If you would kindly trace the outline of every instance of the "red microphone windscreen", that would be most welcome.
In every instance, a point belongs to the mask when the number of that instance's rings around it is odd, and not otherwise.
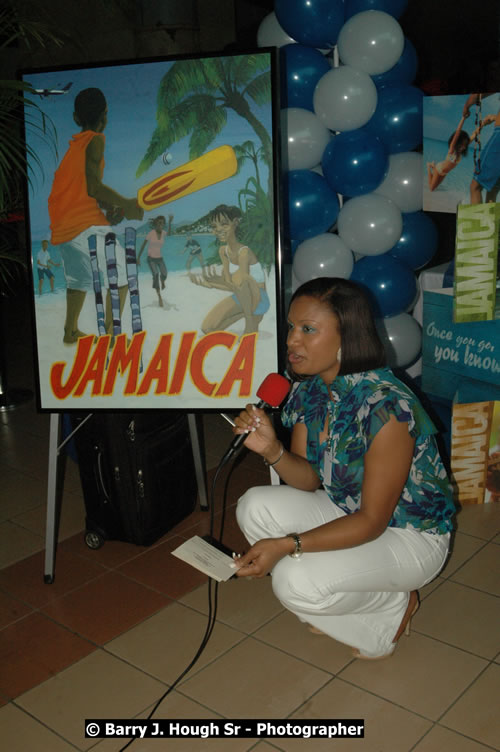
[[[272,407],[278,407],[287,395],[291,387],[290,382],[284,377],[277,373],[272,373],[267,375],[257,390],[257,397]]]

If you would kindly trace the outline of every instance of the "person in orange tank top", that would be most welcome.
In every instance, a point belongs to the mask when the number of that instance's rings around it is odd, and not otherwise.
[[[66,345],[76,343],[79,337],[86,335],[78,329],[78,319],[84,303],[87,291],[93,289],[92,274],[88,246],[88,237],[95,233],[97,240],[97,252],[101,271],[105,270],[104,238],[110,227],[124,219],[142,219],[144,213],[135,198],[127,199],[103,183],[105,137],[103,133],[107,123],[107,104],[103,92],[95,87],[81,90],[75,99],[73,119],[82,130],[70,140],[68,149],[55,173],[48,204],[53,245],[60,245],[67,287],[67,306],[63,340]],[[128,288],[124,260],[124,248],[117,242],[116,246],[118,281],[121,312],[124,305]],[[110,296],[108,291],[106,302],[106,331],[110,332],[112,325]]]

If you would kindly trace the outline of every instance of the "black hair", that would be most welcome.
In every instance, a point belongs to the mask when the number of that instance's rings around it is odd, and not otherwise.
[[[155,217],[150,219],[149,222],[150,225],[153,229],[157,220],[158,220],[162,219],[166,226],[166,219],[164,215],[158,215]]]
[[[220,216],[226,216],[229,220],[238,219],[242,219],[242,211],[238,207],[221,204],[214,209],[209,213],[208,218],[209,222],[213,222],[215,220]]]
[[[106,110],[107,103],[103,93],[99,88],[88,88],[79,92],[75,99],[74,106],[74,111],[79,123],[83,127],[96,126],[99,120]]]
[[[314,298],[329,307],[338,320],[342,351],[339,375],[343,375],[375,369],[386,365],[386,356],[384,347],[377,331],[369,297],[360,286],[349,280],[333,277],[323,277],[310,280],[299,287],[292,296],[290,303],[299,298],[305,296]],[[291,373],[293,378],[300,380],[295,374]]]
[[[466,131],[462,130],[459,133],[455,146],[455,152],[460,145],[465,145],[465,149],[462,153],[464,157],[467,153],[470,142],[470,137]],[[448,140],[448,145],[449,147],[452,141],[456,134],[452,134]]]

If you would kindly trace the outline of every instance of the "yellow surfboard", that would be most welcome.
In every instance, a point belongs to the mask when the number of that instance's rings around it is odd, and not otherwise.
[[[237,159],[232,146],[224,145],[210,151],[199,157],[166,173],[139,189],[137,196],[139,205],[146,211],[151,210],[233,176],[237,169]]]

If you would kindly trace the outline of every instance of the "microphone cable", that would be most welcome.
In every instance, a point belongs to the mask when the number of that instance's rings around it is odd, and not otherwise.
[[[218,602],[218,589],[220,583],[208,576],[208,616],[206,629],[199,647],[190,663],[160,697],[157,701],[148,715],[144,720],[150,720],[158,708],[165,699],[195,665],[201,656],[211,637],[216,621]],[[214,539],[215,513],[215,489],[220,473],[227,463],[229,458],[224,456],[218,465],[212,481],[210,495],[210,539]],[[224,486],[221,517],[219,532],[219,538],[222,542],[227,502],[227,493],[230,478],[235,465],[233,464],[227,476]],[[118,752],[123,752],[133,744],[137,737],[133,737]]]
[[[208,617],[206,630],[201,643],[195,655],[190,663],[158,700],[145,720],[149,720],[163,701],[193,667],[201,656],[212,634],[216,620],[218,600],[218,582],[213,583],[212,578],[208,577]],[[290,384],[287,379],[278,373],[269,373],[256,391],[260,400],[257,407],[267,406],[272,409],[277,408],[289,392]],[[217,481],[222,468],[234,457],[242,446],[246,438],[245,434],[240,434],[234,437],[229,448],[220,461],[213,478],[211,490],[210,521],[210,542],[217,547],[214,537],[215,490]],[[228,485],[233,465],[226,480],[222,501],[222,507],[219,537],[219,545],[222,549],[222,537],[225,518]],[[123,752],[132,744],[135,739],[134,738],[118,751]],[[215,587],[212,595],[212,586]]]

